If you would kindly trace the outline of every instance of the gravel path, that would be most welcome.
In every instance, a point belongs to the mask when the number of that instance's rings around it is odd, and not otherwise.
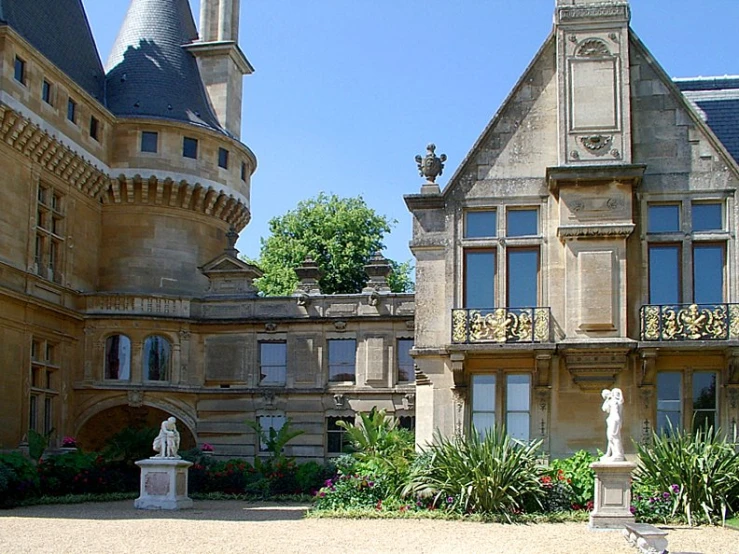
[[[353,554],[397,552],[460,554],[475,553],[508,553],[575,554],[579,553],[636,554],[619,532],[592,532],[582,523],[523,525],[507,525],[427,520],[366,520],[304,519],[305,505],[298,505],[228,501],[196,501],[194,509],[179,512],[134,510],[132,501],[29,507],[0,512],[0,553],[167,553],[290,553]],[[668,529],[670,551],[700,552],[704,554],[739,554],[739,532],[722,528]]]

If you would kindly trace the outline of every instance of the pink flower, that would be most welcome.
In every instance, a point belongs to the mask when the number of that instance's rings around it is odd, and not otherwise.
[[[203,443],[201,447],[201,451],[206,452],[213,452],[214,450],[213,446],[211,444],[207,443]]]

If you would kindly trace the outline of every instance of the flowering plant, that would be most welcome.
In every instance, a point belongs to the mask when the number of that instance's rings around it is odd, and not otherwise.
[[[207,443],[203,443],[201,447],[201,451],[204,452],[213,452],[214,450],[213,446],[211,444]]]
[[[64,436],[61,442],[62,447],[69,448],[75,448],[77,447],[77,443],[75,438],[70,436]]]

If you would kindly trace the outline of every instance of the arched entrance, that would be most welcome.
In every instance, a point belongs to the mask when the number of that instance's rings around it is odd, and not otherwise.
[[[78,445],[84,450],[100,452],[110,443],[112,438],[117,435],[124,440],[131,442],[141,441],[142,457],[148,457],[154,454],[145,430],[150,429],[155,437],[159,429],[162,421],[173,415],[159,408],[144,405],[136,407],[123,404],[103,410],[89,418],[82,426],[78,432],[76,437]],[[188,427],[178,420],[178,428],[181,438],[180,450],[187,450],[195,447],[196,443],[192,434]]]

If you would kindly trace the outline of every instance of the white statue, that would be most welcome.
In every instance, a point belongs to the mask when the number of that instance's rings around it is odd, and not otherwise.
[[[625,457],[621,435],[623,406],[624,402],[622,390],[618,388],[610,390],[604,389],[602,392],[602,397],[604,401],[601,409],[608,414],[606,419],[607,429],[606,433],[608,442],[607,451],[601,458],[602,462],[613,461],[625,461]]]
[[[155,439],[153,443],[153,449],[158,453],[153,457],[158,458],[174,458],[178,459],[181,457],[177,454],[180,444],[180,435],[176,427],[176,418],[170,417],[162,422],[159,434]]]

